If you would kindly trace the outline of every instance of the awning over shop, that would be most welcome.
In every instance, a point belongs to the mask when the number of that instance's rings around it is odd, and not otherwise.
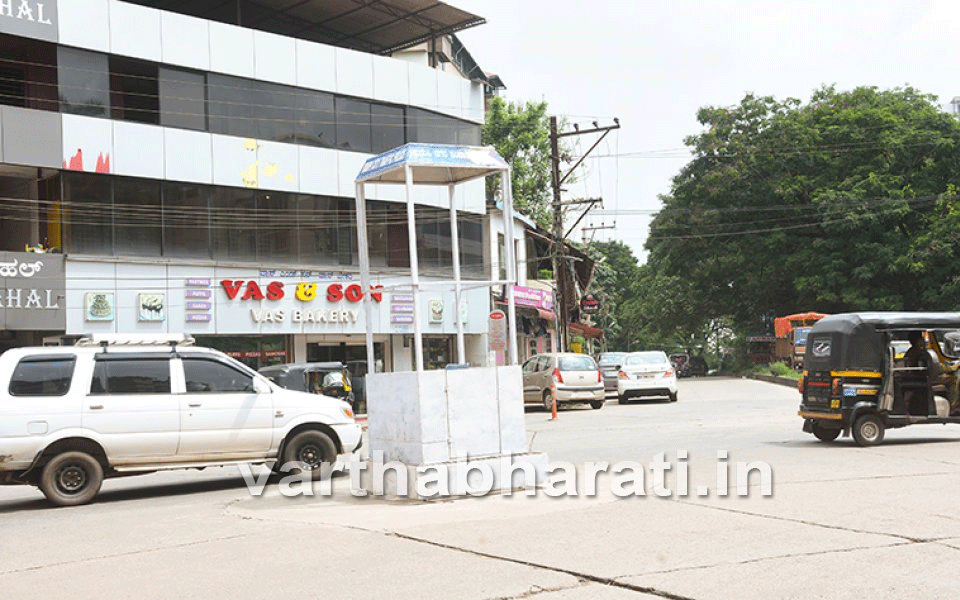
[[[592,339],[601,339],[604,337],[604,333],[603,329],[588,326],[577,323],[568,323],[568,328],[571,332],[575,332],[585,338]]]
[[[540,318],[545,319],[553,323],[556,317],[556,312],[551,311],[529,306],[525,306],[521,304],[516,304],[516,308],[519,314],[535,314]],[[497,306],[507,307],[506,300],[498,299],[494,301]]]

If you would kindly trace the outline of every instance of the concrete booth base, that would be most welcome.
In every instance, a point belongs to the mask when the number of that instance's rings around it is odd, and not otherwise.
[[[507,366],[369,374],[366,379],[370,463],[364,473],[364,488],[377,495],[418,499],[435,499],[447,496],[477,496],[535,487],[544,483],[547,464],[546,454],[527,452],[521,368],[513,365]]]

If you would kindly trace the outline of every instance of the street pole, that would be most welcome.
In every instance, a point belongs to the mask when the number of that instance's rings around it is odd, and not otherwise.
[[[567,318],[566,303],[566,296],[564,290],[564,280],[560,268],[563,263],[564,244],[562,239],[563,231],[559,165],[560,161],[557,125],[557,120],[555,116],[550,116],[551,171],[551,177],[553,192],[553,240],[552,263],[556,287],[558,319],[558,342],[557,347],[560,352],[565,352],[567,347],[566,336],[566,322]]]
[[[581,129],[575,125],[573,131],[559,133],[556,116],[550,116],[551,178],[553,192],[553,243],[552,262],[556,286],[558,318],[558,351],[567,351],[567,322],[570,316],[567,308],[571,295],[575,293],[575,282],[573,280],[572,269],[566,262],[564,240],[586,214],[593,205],[600,203],[601,199],[576,200],[567,202],[561,202],[561,186],[571,176],[573,172],[599,144],[609,132],[620,127],[619,120],[614,118],[615,125],[601,127],[597,122],[593,122],[593,129]],[[560,165],[559,138],[582,134],[601,133],[599,137],[565,174],[561,176]],[[563,207],[572,204],[588,204],[587,208],[570,230],[565,233],[563,229]],[[569,272],[570,283],[574,285],[570,290],[567,285]]]

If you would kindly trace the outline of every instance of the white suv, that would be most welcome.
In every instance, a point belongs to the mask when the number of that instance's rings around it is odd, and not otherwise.
[[[214,350],[193,346],[191,337],[139,339],[112,337],[101,339],[89,336],[71,347],[34,347],[10,349],[0,355],[0,484],[36,484],[50,501],[60,506],[88,503],[97,495],[104,477],[165,469],[206,467],[242,463],[273,463],[279,467],[292,463],[318,478],[339,455],[357,450],[361,443],[361,432],[348,403],[332,398],[282,389],[238,361]]]

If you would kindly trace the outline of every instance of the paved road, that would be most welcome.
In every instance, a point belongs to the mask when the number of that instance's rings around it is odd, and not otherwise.
[[[285,497],[275,481],[258,498],[250,495],[236,469],[169,473],[107,481],[97,504],[51,510],[35,489],[0,487],[0,589],[4,598],[237,598],[288,597],[532,599],[723,598],[959,598],[960,582],[960,427],[920,426],[889,432],[884,445],[862,450],[846,438],[827,445],[800,431],[796,390],[758,381],[708,379],[682,379],[678,404],[644,401],[620,407],[615,400],[599,411],[585,407],[562,410],[557,421],[541,410],[526,413],[531,450],[546,452],[553,465],[572,464],[580,474],[576,497],[514,496],[427,502],[352,497],[346,476],[335,480],[332,497]],[[602,461],[612,466],[597,478],[597,494],[586,496],[585,466]],[[737,463],[753,466],[746,497],[737,494]],[[655,463],[670,465],[657,496]],[[763,465],[770,466],[771,496],[762,495]],[[728,495],[719,496],[718,472],[726,474]],[[644,495],[615,496],[622,490]]]

